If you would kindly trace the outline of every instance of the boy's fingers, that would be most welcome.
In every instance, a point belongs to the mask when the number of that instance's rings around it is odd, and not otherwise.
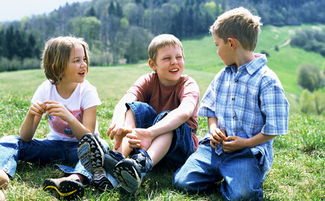
[[[215,142],[214,144],[211,140],[210,143],[210,144],[212,148],[217,149],[217,146],[215,144]]]

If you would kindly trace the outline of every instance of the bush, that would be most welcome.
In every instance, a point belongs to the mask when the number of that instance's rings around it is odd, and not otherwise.
[[[307,114],[315,114],[320,115],[324,113],[325,113],[325,90],[318,90],[312,93],[311,94],[308,90],[304,90],[301,95],[300,100],[300,111]]]
[[[302,88],[307,89],[312,92],[317,89],[321,88],[322,87],[323,79],[324,79],[322,75],[321,74],[320,69],[316,66],[309,64],[305,64],[300,67],[298,71],[298,83]]]

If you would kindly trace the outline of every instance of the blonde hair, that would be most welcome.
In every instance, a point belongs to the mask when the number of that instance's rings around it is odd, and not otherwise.
[[[184,57],[184,52],[183,47],[181,42],[178,38],[171,34],[162,34],[153,38],[151,42],[148,47],[148,55],[150,60],[151,58],[154,62],[155,60],[157,55],[158,49],[162,48],[166,46],[177,46],[181,48],[183,57]]]
[[[239,41],[243,48],[250,51],[254,51],[257,43],[258,35],[260,31],[260,27],[262,24],[259,16],[255,16],[248,10],[242,7],[240,7],[227,11],[218,17],[214,23],[210,28],[210,33],[216,35],[222,39],[223,39],[226,44],[228,38],[235,38]]]
[[[86,59],[87,67],[88,72],[89,58],[89,50],[88,45],[82,38],[78,38],[69,36],[59,36],[61,37],[52,38],[47,41],[43,50],[41,66],[44,68],[44,72],[47,78],[52,84],[56,84],[61,81],[64,72],[67,67],[72,49],[77,45],[75,44],[81,44],[83,47]]]

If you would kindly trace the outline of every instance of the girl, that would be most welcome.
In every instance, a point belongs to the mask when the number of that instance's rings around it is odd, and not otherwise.
[[[86,139],[95,139],[90,133],[97,133],[96,120],[96,107],[101,104],[95,87],[90,84],[85,78],[88,72],[89,59],[88,50],[88,44],[81,39],[73,37],[57,37],[49,40],[46,44],[43,52],[42,63],[47,80],[42,83],[35,92],[31,101],[32,102],[24,121],[21,126],[20,131],[20,136],[6,136],[0,139],[0,189],[6,189],[9,183],[9,178],[13,177],[15,173],[18,160],[44,164],[56,162],[72,164],[76,164],[78,160],[78,140],[86,136]],[[52,190],[59,196],[64,196],[69,199],[72,196],[83,196],[83,188],[78,174],[73,174],[57,182],[48,179],[45,183],[48,190]],[[33,137],[43,114],[47,114],[50,130],[46,139],[34,139]],[[94,140],[96,151],[103,152],[96,139]],[[70,195],[69,188],[79,189],[74,194]]]

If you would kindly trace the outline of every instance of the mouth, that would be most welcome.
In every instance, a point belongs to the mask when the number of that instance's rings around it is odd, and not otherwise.
[[[86,72],[79,72],[78,74],[81,76],[85,76],[86,74]]]
[[[179,69],[178,68],[174,68],[168,71],[174,73],[179,71]]]

